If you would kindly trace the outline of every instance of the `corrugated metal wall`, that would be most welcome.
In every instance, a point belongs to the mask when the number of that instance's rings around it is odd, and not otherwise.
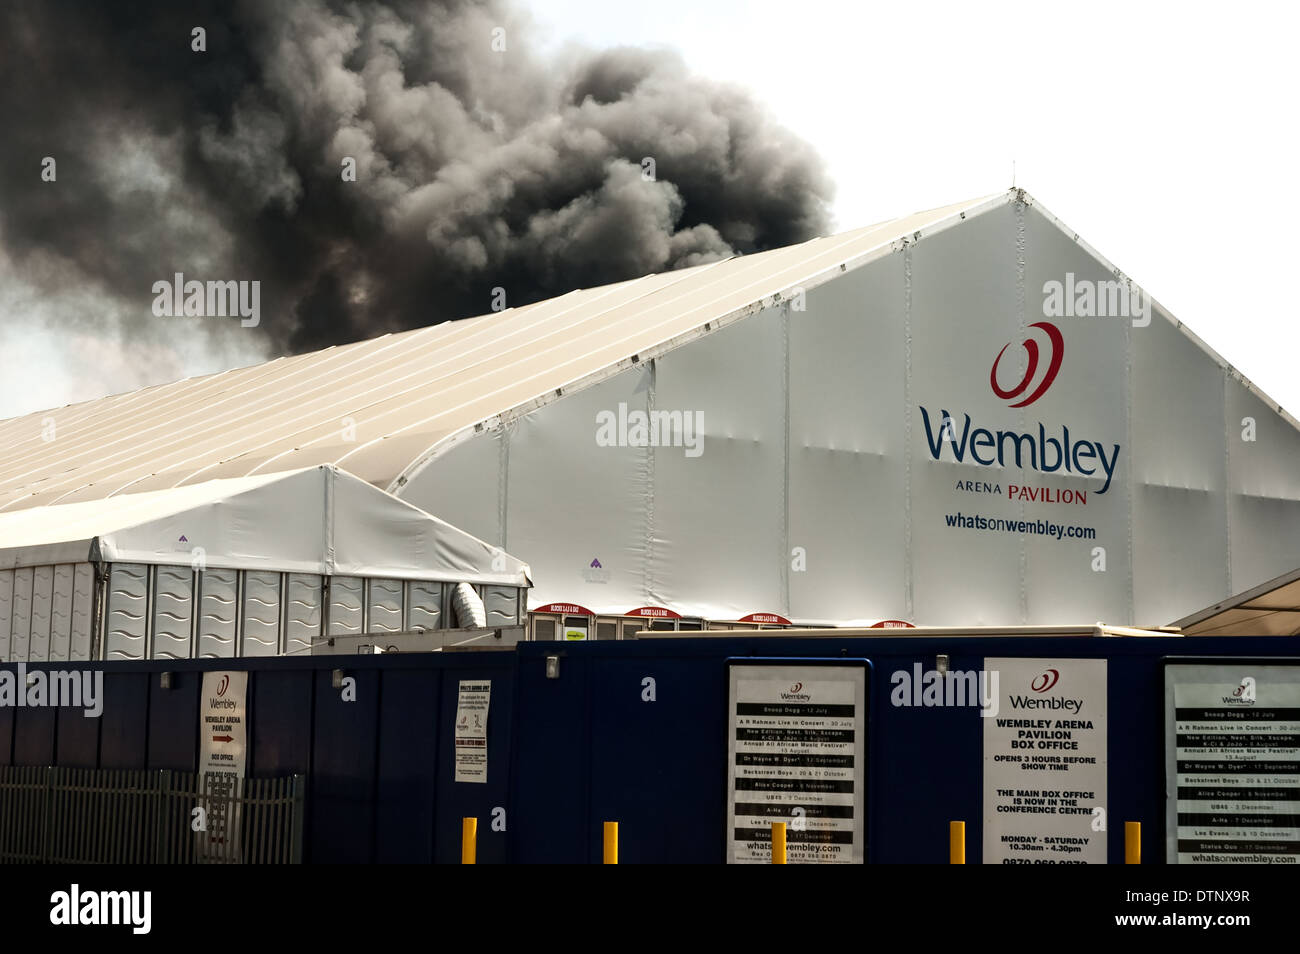
[[[94,579],[93,567],[87,563],[0,570],[0,660],[60,661],[89,659],[91,650]]]
[[[449,583],[344,577],[329,578],[329,607],[323,605],[324,582],[320,576],[213,568],[197,571],[189,565],[109,564],[101,658],[113,661],[148,659],[225,658],[308,654],[328,618],[328,636],[445,628],[455,623],[447,607]],[[91,659],[94,598],[94,568],[88,563],[0,570],[0,661],[57,661]],[[506,586],[479,586],[492,628],[520,623],[519,589]]]

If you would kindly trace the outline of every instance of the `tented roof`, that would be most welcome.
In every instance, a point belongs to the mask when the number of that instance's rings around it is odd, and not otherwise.
[[[378,487],[395,492],[425,460],[477,428],[526,411],[750,314],[799,288],[810,288],[842,272],[1015,197],[1010,194],[968,201],[793,246],[571,293],[530,305],[113,396],[0,422],[0,511],[92,500],[331,463]]]
[[[529,586],[528,567],[517,559],[342,470],[327,465],[246,477],[211,480],[176,488],[120,495],[106,499],[26,509],[0,514],[0,569],[91,560],[157,564],[190,564],[200,559],[208,567]]]

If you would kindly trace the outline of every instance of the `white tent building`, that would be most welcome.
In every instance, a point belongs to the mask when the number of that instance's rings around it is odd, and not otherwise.
[[[1161,625],[1300,566],[1300,432],[1297,423],[1023,191],[1012,191],[785,248],[573,293],[530,305],[0,422],[0,514],[330,463],[527,560],[533,569],[530,604],[558,614],[733,620],[748,618],[853,624],[887,617],[934,625],[1050,623],[1078,619]]]
[[[458,585],[472,586],[487,618],[477,625],[516,626],[524,610],[528,568],[515,558],[328,464],[296,471],[207,481],[180,487],[0,513],[0,660],[23,661],[257,656],[320,652],[322,641],[333,637],[449,628]]]

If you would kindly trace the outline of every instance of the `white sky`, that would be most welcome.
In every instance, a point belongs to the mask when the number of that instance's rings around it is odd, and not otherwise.
[[[532,11],[556,42],[573,38],[598,47],[622,44],[674,46],[696,72],[749,86],[780,120],[814,145],[826,159],[838,188],[835,210],[837,231],[1004,190],[1015,180],[1277,402],[1300,416],[1300,376],[1294,372],[1300,308],[1287,290],[1296,263],[1300,194],[1297,178],[1300,6],[1254,3],[1220,5],[1090,2],[1086,4],[946,2],[838,3],[821,0],[655,0],[641,5],[603,0],[533,0]]]

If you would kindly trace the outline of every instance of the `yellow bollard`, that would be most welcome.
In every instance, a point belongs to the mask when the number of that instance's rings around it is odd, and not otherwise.
[[[603,864],[618,864],[618,822],[605,821],[603,825]]]
[[[950,821],[950,864],[965,864],[965,821]]]
[[[477,817],[464,817],[462,824],[462,864],[476,864],[476,849]]]
[[[1125,864],[1141,864],[1141,831],[1140,822],[1127,821],[1125,825]]]
[[[786,824],[782,822],[773,822],[771,826],[771,848],[773,864],[787,864],[786,833]]]

